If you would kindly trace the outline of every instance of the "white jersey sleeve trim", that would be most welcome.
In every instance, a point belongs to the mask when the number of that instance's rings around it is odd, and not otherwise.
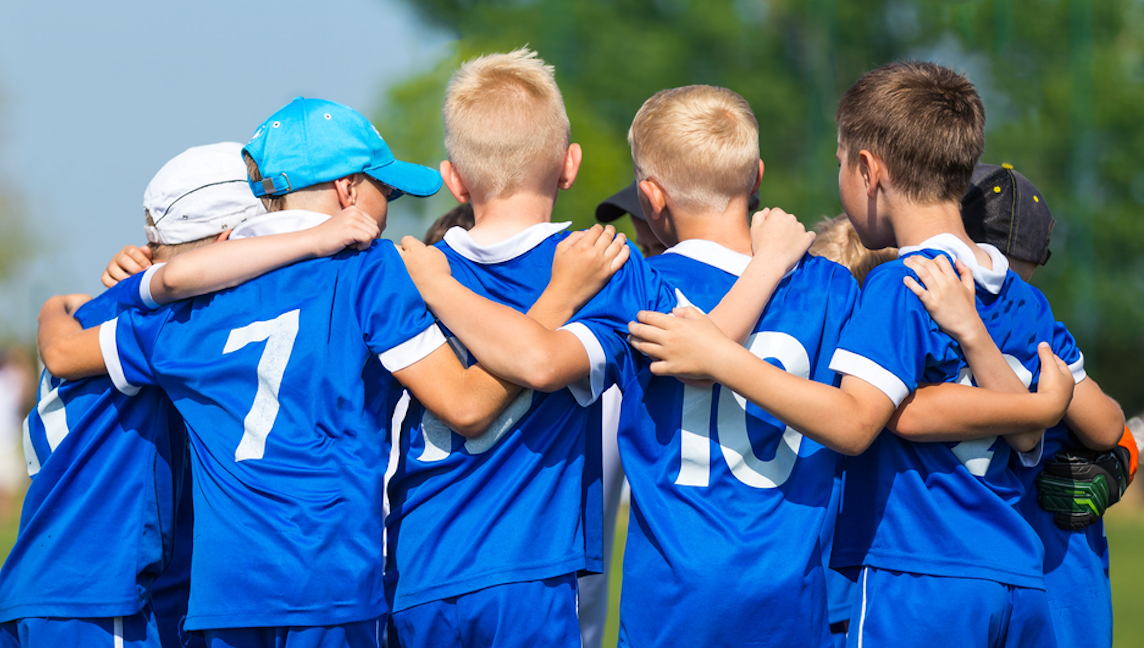
[[[1035,447],[1031,451],[1017,453],[1023,467],[1032,468],[1039,465],[1043,456],[1044,444],[1043,435],[1038,441]]]
[[[1079,383],[1087,377],[1087,374],[1084,365],[1084,358],[1083,353],[1078,351],[1078,359],[1073,363],[1068,366],[1074,378],[1075,383]]]
[[[868,358],[843,349],[837,349],[832,357],[829,368],[837,373],[851,375],[867,382],[886,394],[892,401],[895,408],[909,395],[910,391],[903,381],[891,372]]]
[[[433,324],[414,337],[378,355],[384,367],[391,373],[397,372],[418,362],[426,357],[447,341],[443,333],[437,325]]]
[[[568,386],[568,388],[581,406],[587,406],[591,404],[602,394],[607,361],[604,349],[591,330],[582,323],[575,322],[557,329],[570,332],[580,341],[588,355],[590,368],[589,376]]]
[[[142,301],[148,308],[154,310],[161,306],[153,298],[151,287],[151,283],[153,276],[165,263],[159,263],[152,266],[145,271],[140,284],[139,295]]]
[[[124,373],[118,351],[116,337],[118,320],[110,320],[100,325],[99,336],[100,349],[110,378],[117,389],[122,393],[128,396],[135,396],[141,388],[127,382]]]

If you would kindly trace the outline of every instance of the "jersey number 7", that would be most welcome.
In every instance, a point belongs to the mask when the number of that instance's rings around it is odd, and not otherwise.
[[[244,420],[244,434],[235,452],[235,460],[260,459],[264,456],[266,440],[280,409],[278,397],[279,389],[292,352],[299,327],[299,310],[295,309],[268,321],[259,321],[231,331],[223,351],[224,355],[239,350],[251,343],[266,342],[257,367],[258,386],[252,406]]]

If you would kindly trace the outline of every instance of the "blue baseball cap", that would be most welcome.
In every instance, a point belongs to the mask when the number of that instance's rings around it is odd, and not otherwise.
[[[339,179],[357,173],[364,173],[393,188],[389,201],[405,193],[423,197],[435,194],[443,184],[438,170],[395,159],[388,146],[371,122],[354,109],[329,101],[298,97],[270,117],[259,127],[243,150],[253,158],[264,179],[259,182],[248,181],[255,196],[276,196],[314,185]]]

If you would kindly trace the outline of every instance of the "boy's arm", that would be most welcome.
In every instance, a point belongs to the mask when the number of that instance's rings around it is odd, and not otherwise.
[[[83,304],[91,299],[89,295],[73,294],[52,297],[46,301],[40,313],[37,342],[40,354],[48,371],[55,376],[69,381],[107,373],[99,344],[99,327],[84,330],[73,314]]]
[[[956,270],[943,255],[932,260],[921,256],[913,256],[905,258],[905,264],[918,275],[924,286],[910,277],[904,277],[904,283],[917,296],[938,325],[959,344],[980,389],[947,383],[921,386],[902,403],[891,418],[888,428],[903,437],[916,441],[964,441],[1001,434],[1012,448],[1022,452],[1034,450],[1043,433],[1043,429],[1026,430],[970,425],[964,415],[988,404],[976,402],[981,398],[992,399],[981,390],[1018,394],[1027,393],[1028,387],[1016,374],[993,341],[976,310],[974,281],[970,270],[958,260]]]
[[[726,336],[742,344],[748,339],[774,291],[790,269],[797,265],[815,239],[815,233],[806,231],[804,226],[792,215],[779,208],[767,208],[755,213],[751,223],[752,259],[743,273],[709,316]]]
[[[149,293],[155,306],[236,286],[275,269],[303,260],[329,256],[351,246],[359,250],[367,249],[380,234],[380,228],[375,220],[359,208],[351,205],[316,227],[301,231],[222,242],[193,250],[180,255],[155,270],[149,279]]]
[[[475,294],[452,277],[447,260],[439,249],[427,246],[412,237],[402,239],[402,256],[409,273],[429,308],[448,328],[459,336],[469,350],[487,370],[512,382],[534,390],[552,392],[585,378],[590,370],[588,354],[576,336],[566,330],[552,330],[509,307],[499,304]],[[606,228],[592,227],[585,236],[594,245],[602,239],[609,245],[613,242],[614,228],[610,225]]]
[[[481,435],[521,391],[521,387],[490,374],[478,363],[464,369],[447,345],[443,345],[421,361],[393,374],[413,393],[426,408],[462,436],[473,437]],[[547,330],[553,331],[567,321],[580,306],[596,294],[613,274],[626,262],[629,252],[625,236],[598,236],[599,232],[577,232],[566,238],[557,248],[550,283],[524,319],[531,319]]]
[[[656,360],[651,365],[652,373],[699,379],[710,378],[728,387],[807,436],[841,453],[856,456],[872,443],[894,411],[894,402],[878,388],[854,376],[844,375],[839,389],[793,375],[757,357],[727,338],[705,317],[694,308],[675,309],[674,316],[645,311],[629,327],[632,346]],[[979,410],[964,415],[978,426],[1010,425],[1019,428],[1045,426],[1063,412],[1071,392],[1072,380],[1067,368],[1052,363],[1051,353],[1045,344],[1040,350],[1042,360],[1049,366],[1057,366],[1057,373],[1045,376],[1037,394],[1012,395],[986,391]]]
[[[1094,380],[1086,375],[1075,387],[1073,399],[1065,413],[1064,420],[1070,429],[1087,448],[1099,451],[1111,450],[1117,446],[1125,432],[1125,417],[1119,404],[1113,399],[1105,394]]]

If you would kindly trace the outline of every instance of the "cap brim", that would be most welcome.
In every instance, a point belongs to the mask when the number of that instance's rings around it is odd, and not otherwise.
[[[424,166],[395,159],[385,166],[364,170],[368,175],[392,187],[403,194],[408,194],[420,197],[425,197],[433,195],[439,191],[442,185],[442,177],[437,170]],[[391,201],[401,196],[393,195]]]
[[[627,214],[645,221],[639,199],[637,184],[634,182],[599,204],[596,209],[596,219],[601,222],[611,222]]]

